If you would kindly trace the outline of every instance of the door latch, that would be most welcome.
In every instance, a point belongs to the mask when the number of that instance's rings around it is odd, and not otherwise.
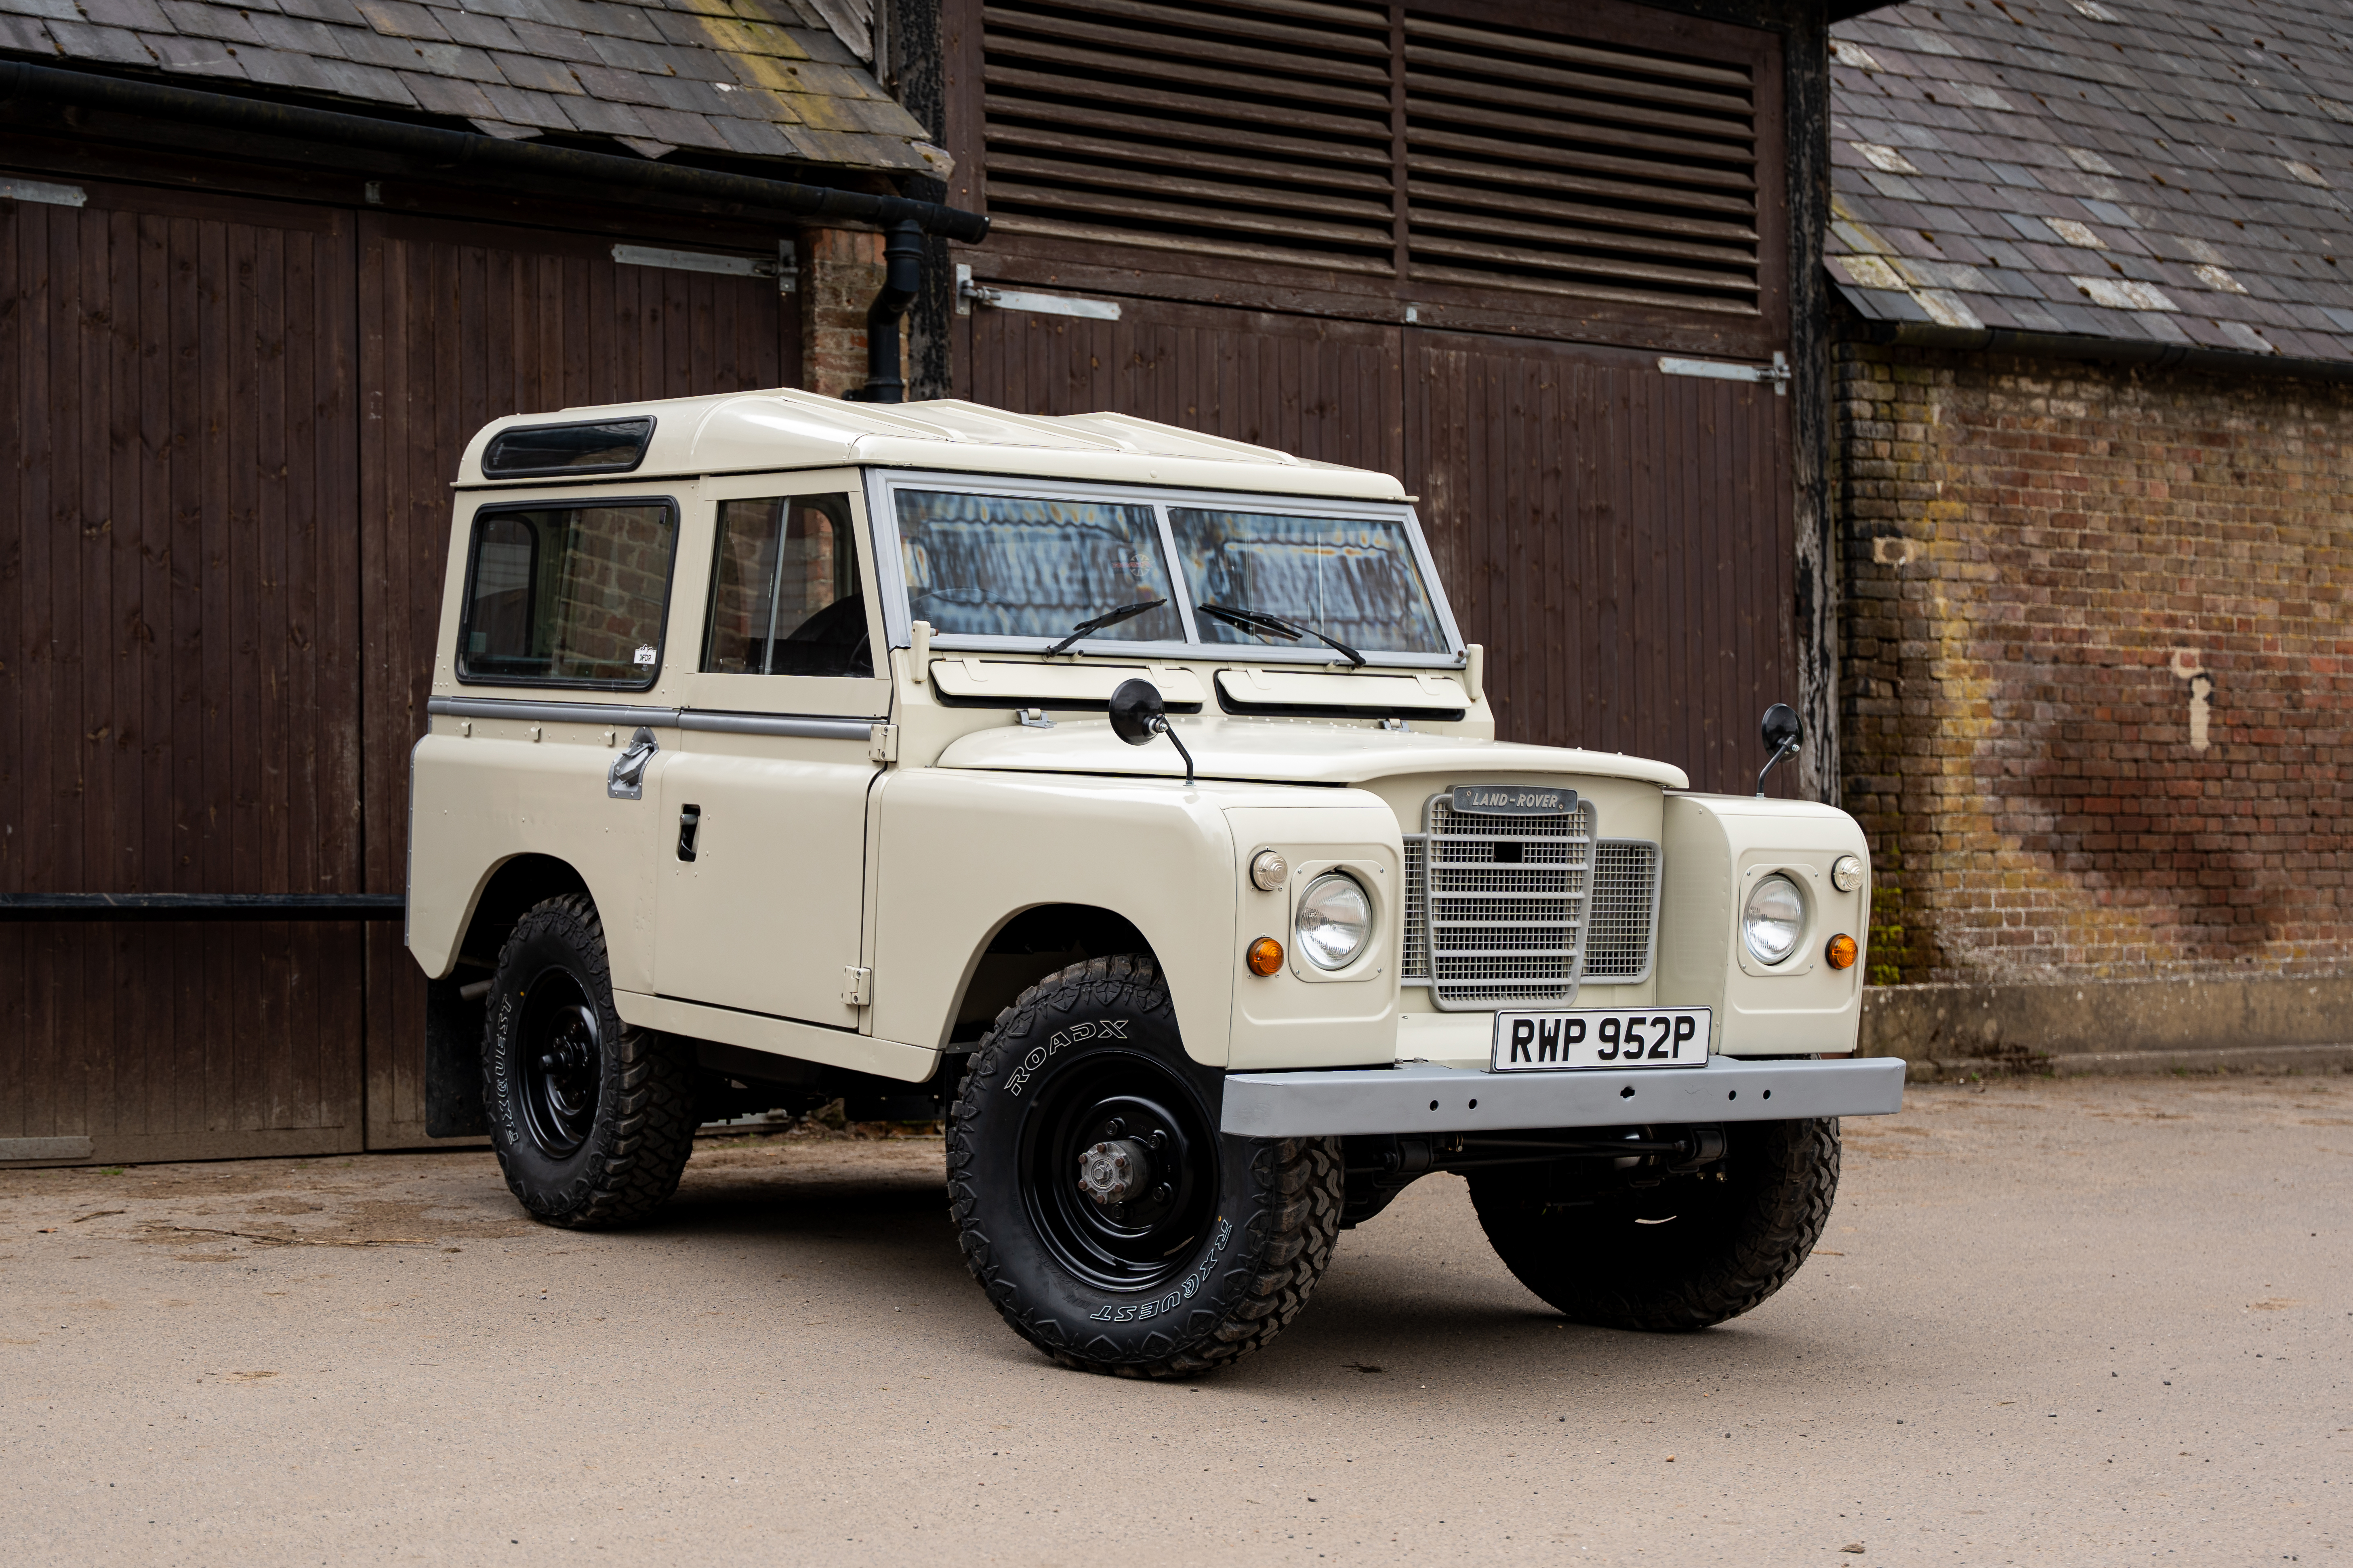
[[[856,1007],[871,1006],[872,970],[869,967],[845,966],[842,973],[841,999],[845,1005]]]
[[[659,748],[653,732],[649,727],[639,726],[635,731],[628,746],[617,757],[608,773],[608,798],[634,800],[642,798],[643,775],[647,765]]]
[[[693,862],[697,856],[697,843],[701,814],[700,805],[687,805],[681,807],[677,851],[677,858],[682,862]]]

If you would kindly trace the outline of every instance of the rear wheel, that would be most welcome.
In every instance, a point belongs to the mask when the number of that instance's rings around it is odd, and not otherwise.
[[[1218,1131],[1223,1074],[1191,1060],[1183,1051],[1166,987],[1148,960],[1121,956],[1070,966],[1025,992],[975,1050],[955,1106],[947,1143],[951,1202],[967,1265],[1010,1326],[1066,1366],[1132,1376],[1173,1376],[1208,1370],[1265,1344],[1300,1310],[1329,1259],[1336,1238],[1345,1178],[1336,1139],[1250,1140]]]
[[[695,1124],[691,1059],[682,1041],[623,1024],[614,1007],[600,924],[594,905],[582,894],[544,900],[524,915],[501,950],[487,1005],[483,1090],[493,1145],[511,1189],[533,1216],[552,1225],[585,1228],[622,1225],[645,1218],[672,1195],[691,1151]]]
[[[1495,1167],[1472,1173],[1469,1185],[1481,1223],[1500,1258],[1522,1283],[1572,1321],[1600,1326],[1653,1331],[1685,1331],[1706,1328],[1753,1309],[1779,1289],[1801,1267],[1824,1228],[1834,1198],[1840,1168],[1840,1128],[1835,1119],[1729,1124],[1723,1162],[1704,1170],[1634,1186],[1607,1161],[1570,1161],[1550,1167]]]

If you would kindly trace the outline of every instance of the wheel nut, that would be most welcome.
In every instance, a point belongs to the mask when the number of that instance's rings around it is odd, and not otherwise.
[[[1113,1208],[1133,1199],[1145,1190],[1151,1180],[1147,1151],[1135,1141],[1121,1139],[1101,1141],[1084,1149],[1079,1155],[1078,1187],[1083,1194],[1105,1208]]]
[[[1173,1188],[1167,1183],[1161,1183],[1155,1186],[1151,1195],[1155,1203],[1166,1204],[1173,1196]]]

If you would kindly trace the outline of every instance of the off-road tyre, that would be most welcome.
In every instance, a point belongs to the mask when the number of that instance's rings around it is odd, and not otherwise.
[[[691,1155],[696,1125],[692,1056],[685,1041],[624,1024],[615,1008],[600,920],[591,900],[576,893],[546,900],[523,915],[501,949],[486,1007],[483,1098],[494,1148],[511,1190],[535,1219],[569,1228],[613,1228],[645,1219],[671,1197]],[[574,1037],[588,1037],[590,1062],[566,1075],[575,1089],[568,1117],[556,1117],[546,1100],[548,1073],[529,1060],[546,1054],[543,1010],[559,1000],[571,1012]]]
[[[1824,1229],[1836,1194],[1841,1150],[1839,1122],[1825,1119],[1728,1124],[1726,1154],[1720,1167],[1638,1188],[1590,1161],[1577,1174],[1546,1182],[1522,1167],[1494,1167],[1471,1174],[1471,1193],[1482,1226],[1501,1259],[1527,1288],[1574,1322],[1661,1333],[1704,1329],[1755,1309],[1784,1285],[1804,1263]]]
[[[1060,1363],[1075,1370],[1161,1379],[1205,1373],[1264,1346],[1301,1311],[1330,1259],[1339,1233],[1345,1179],[1339,1139],[1244,1139],[1218,1132],[1224,1074],[1190,1060],[1183,1048],[1166,985],[1149,959],[1121,955],[1074,964],[1039,981],[1001,1013],[971,1057],[950,1115],[946,1153],[952,1213],[967,1267],[1010,1327]],[[1169,1237],[1169,1257],[1132,1263],[1133,1279],[1083,1248],[1084,1200],[1055,1191],[1066,1132],[1106,1105],[1160,1103],[1173,1115],[1162,1133],[1187,1152],[1153,1172],[1174,1179],[1163,1229],[1135,1237],[1138,1255]],[[1071,1194],[1076,1193],[1076,1153],[1070,1154]]]

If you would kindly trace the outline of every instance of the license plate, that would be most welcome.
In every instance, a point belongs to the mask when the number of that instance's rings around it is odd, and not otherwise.
[[[1494,1023],[1491,1071],[1512,1072],[1705,1067],[1710,1044],[1712,1010],[1702,1008],[1594,1010],[1567,1013],[1497,1013]]]

